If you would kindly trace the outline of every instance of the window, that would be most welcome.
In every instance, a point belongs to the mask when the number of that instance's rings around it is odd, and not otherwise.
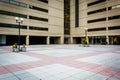
[[[31,6],[30,4],[29,8],[32,9],[40,11],[47,12],[48,14],[48,10],[46,9],[40,8],[35,6]]]
[[[101,18],[99,19],[89,20],[86,22],[91,23],[103,21],[106,21],[106,18]]]
[[[19,6],[27,8],[27,4],[23,3],[19,3]]]
[[[18,5],[19,7],[19,2],[11,0],[10,0],[10,4]]]
[[[23,3],[13,0],[0,0],[2,2],[3,2],[15,5],[27,8],[27,4]]]
[[[105,26],[104,28],[98,28],[88,29],[88,32],[97,31],[101,31],[106,30]]]
[[[44,18],[37,17],[33,16],[29,16],[29,19],[32,19],[42,21],[48,22],[48,19]]]
[[[79,0],[75,0],[75,27],[79,27]]]
[[[109,29],[107,30],[115,30],[120,29],[120,26],[112,26],[107,28]]]
[[[64,35],[70,35],[70,0],[64,0]]]
[[[98,0],[93,2],[92,2],[87,5],[87,6],[91,6],[97,4],[104,2],[106,2],[106,0]]]
[[[48,3],[48,0],[37,0],[45,3]]]
[[[119,4],[117,5],[116,5],[108,7],[108,11],[109,10],[120,8],[120,4]]]
[[[18,25],[14,24],[1,23],[0,22],[0,27],[9,28],[18,28]],[[25,26],[21,25],[20,28],[23,29],[27,29],[27,26]]]
[[[0,14],[11,16],[19,17],[26,18],[27,18],[27,15],[17,13],[5,11],[4,10],[0,10]]]
[[[48,31],[48,28],[39,27],[29,26],[29,29],[32,30],[39,30]]]
[[[101,8],[103,9],[100,9],[88,12],[87,14],[89,15],[102,12],[106,11],[106,8]]]
[[[0,1],[9,3],[11,1],[7,0],[0,0]]]
[[[108,20],[119,19],[120,19],[120,15],[114,15],[116,16],[112,16],[108,17]]]

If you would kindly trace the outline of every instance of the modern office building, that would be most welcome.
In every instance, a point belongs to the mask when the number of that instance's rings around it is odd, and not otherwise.
[[[20,43],[29,45],[36,44],[80,44],[85,37],[86,37],[87,42],[91,44],[120,44],[120,0],[0,0],[0,45],[11,45],[19,42],[19,26],[20,28]],[[24,19],[22,23],[18,24],[15,19],[17,16],[20,20]]]
[[[85,37],[85,30],[83,29],[87,28],[87,37],[89,41],[87,41],[91,44],[120,44],[120,0],[71,0],[70,11],[71,12],[70,15],[71,19],[70,24],[72,42],[75,43],[80,43],[82,37]]]

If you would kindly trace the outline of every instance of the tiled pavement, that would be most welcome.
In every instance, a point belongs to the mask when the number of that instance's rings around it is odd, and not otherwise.
[[[12,52],[11,46],[6,46],[0,47],[0,80],[120,80],[120,46],[110,45],[92,45],[89,47],[81,47],[78,45],[35,45],[31,46],[28,46],[27,48],[27,52],[17,52],[19,53]]]

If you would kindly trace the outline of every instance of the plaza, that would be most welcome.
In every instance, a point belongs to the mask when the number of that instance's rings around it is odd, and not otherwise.
[[[27,46],[27,51],[25,52],[12,52],[12,46],[0,46],[0,80],[120,80],[120,46],[116,45],[90,45],[90,47],[84,47],[80,45],[72,44],[67,44],[65,45],[33,45]]]
[[[120,0],[0,0],[0,80],[120,80]]]

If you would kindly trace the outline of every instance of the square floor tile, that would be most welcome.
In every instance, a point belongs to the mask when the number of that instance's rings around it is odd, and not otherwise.
[[[17,53],[10,53],[8,54],[1,54],[0,57],[0,64],[3,65],[7,65],[20,63],[25,62],[34,61],[41,60],[33,57],[32,57],[24,55]]]
[[[65,49],[54,49],[56,50],[51,50],[37,51],[31,51],[35,53],[47,55],[57,57],[61,57],[75,55],[80,54],[84,54],[92,51],[83,51],[85,50],[81,51],[83,50],[79,50]]]
[[[92,63],[103,65],[107,66],[112,67],[120,68],[120,64],[119,66],[120,62],[120,54],[108,53],[104,54],[98,55],[95,56],[91,56],[86,58],[79,59],[76,59],[76,61],[80,61]]]

